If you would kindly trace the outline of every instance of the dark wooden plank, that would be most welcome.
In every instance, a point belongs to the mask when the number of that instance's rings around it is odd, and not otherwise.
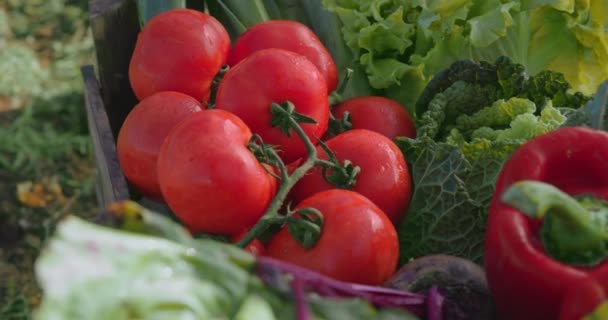
[[[81,71],[84,83],[84,92],[89,129],[93,143],[98,175],[97,194],[100,206],[103,207],[112,202],[122,200],[126,200],[130,198],[126,180],[121,170],[119,165],[114,136],[110,128],[110,124],[107,115],[101,96],[99,84],[93,66],[88,65],[81,67]]]
[[[187,8],[189,8],[197,10],[202,12],[205,11],[205,1],[203,0],[186,0],[186,4]]]
[[[137,100],[131,89],[128,77],[128,68],[139,30],[138,14],[135,0],[90,0],[89,5],[91,26],[97,54],[97,64],[102,96],[108,118],[113,135],[117,137],[120,128],[129,111],[136,105]]]
[[[119,165],[115,142],[122,123],[132,108],[137,104],[137,100],[132,91],[128,77],[128,69],[130,60],[140,28],[138,17],[137,5],[135,0],[89,0],[89,11],[92,30],[96,48],[98,81],[93,66],[85,66],[81,69],[85,85],[86,106],[90,132],[94,145],[94,150],[98,169],[97,186],[97,195],[100,206],[104,207],[114,201],[130,199],[136,199],[145,207],[170,215],[170,210],[166,205],[139,196],[132,190]],[[197,0],[201,2],[193,8],[202,9],[203,0]]]

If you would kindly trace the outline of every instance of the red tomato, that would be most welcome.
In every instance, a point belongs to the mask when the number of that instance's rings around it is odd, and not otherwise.
[[[318,193],[304,200],[296,208],[312,207],[321,211],[324,217],[323,231],[317,243],[310,249],[306,249],[293,239],[287,228],[284,228],[271,239],[267,246],[268,256],[283,260],[321,273],[339,280],[371,285],[382,285],[394,272],[397,264],[399,249],[397,234],[395,228],[382,211],[367,198],[357,193],[347,190],[333,189]]]
[[[332,114],[338,119],[342,118],[345,112],[349,112],[351,116],[352,129],[365,129],[377,132],[393,140],[397,137],[403,136],[413,138],[417,137],[414,124],[410,116],[404,107],[396,101],[384,97],[370,96],[364,96],[350,99],[343,102],[338,105],[332,110]]]
[[[305,25],[296,21],[286,20],[272,20],[257,24],[251,27],[238,38],[229,54],[228,61],[229,66],[233,66],[254,52],[264,49],[273,48],[283,49],[303,55],[315,65],[323,75],[326,81],[329,93],[337,88],[338,80],[338,74],[336,65],[330,53],[322,43],[314,32]]]
[[[382,135],[372,131],[354,128],[326,141],[326,145],[332,150],[339,161],[350,160],[355,166],[359,166],[361,170],[357,178],[356,184],[352,190],[361,194],[368,198],[385,212],[391,221],[396,224],[400,221],[409,205],[411,197],[411,185],[410,174],[404,156],[394,142]],[[297,203],[310,196],[320,191],[337,188],[324,179],[321,168],[315,167],[295,185],[290,194],[291,198]],[[328,159],[327,155],[321,148],[317,147],[320,159]]]
[[[206,100],[209,95],[212,82],[215,76],[226,61],[230,45],[229,35],[221,23],[211,16],[195,10],[185,9],[174,9],[160,14],[151,19],[143,28],[138,37],[129,67],[129,79],[134,92],[138,99],[142,99],[154,93],[161,91],[177,91],[190,95],[200,101]]]
[[[157,177],[156,163],[162,143],[172,128],[192,114],[203,110],[201,104],[193,98],[182,93],[166,91],[157,93],[144,99],[132,109],[126,118],[119,132],[117,142],[117,153],[122,170],[129,182],[143,195],[152,199],[161,200],[162,196]]]
[[[278,128],[270,127],[271,117],[270,107],[272,103],[282,103],[290,100],[295,106],[297,112],[304,114],[314,119],[318,124],[301,124],[302,128],[313,141],[322,136],[327,129],[329,116],[329,105],[326,85],[322,76],[315,66],[303,56],[292,52],[280,49],[265,49],[254,53],[229,70],[220,83],[217,93],[216,102],[216,108],[229,111],[240,117],[249,127],[253,132],[259,134],[266,143],[278,146],[281,151],[280,155],[285,162],[290,162],[306,154],[306,147],[300,138],[294,133],[289,137]]]
[[[266,254],[266,249],[261,241],[257,239],[255,239],[247,245],[244,249],[246,251],[254,255],[255,256],[261,256]],[[245,231],[231,238],[232,242],[232,243],[236,243],[246,235],[247,231]]]
[[[162,192],[166,202],[175,214],[191,231],[215,234],[234,235],[253,226],[264,213],[276,192],[276,179],[268,173],[246,146],[252,134],[248,127],[235,115],[222,110],[204,110],[179,124],[169,134],[162,146],[158,161],[158,176]]]

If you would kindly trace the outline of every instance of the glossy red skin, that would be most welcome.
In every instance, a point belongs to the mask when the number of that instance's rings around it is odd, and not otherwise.
[[[144,196],[157,200],[162,200],[162,195],[157,177],[157,159],[162,143],[173,127],[196,112],[204,110],[199,102],[190,96],[176,92],[166,91],[157,93],[146,98],[136,105],[127,116],[118,134],[117,145],[118,158],[123,172],[131,184]]]
[[[324,224],[322,234],[315,246],[307,250],[292,238],[287,228],[284,228],[271,239],[267,245],[267,255],[282,260],[319,272],[338,280],[371,285],[381,285],[393,274],[396,268],[399,252],[397,234],[393,225],[383,212],[367,198],[349,190],[333,189],[315,194],[302,202],[296,208],[312,207],[321,211],[324,217]]]
[[[332,111],[335,118],[342,119],[344,112],[349,112],[352,125],[352,129],[367,129],[381,134],[393,140],[397,137],[403,137],[416,138],[416,132],[414,124],[410,116],[404,107],[396,101],[388,98],[376,96],[363,96],[349,99],[336,106]]]
[[[266,210],[276,191],[276,180],[264,168],[246,146],[251,136],[251,131],[237,116],[222,110],[204,110],[182,122],[171,131],[162,146],[158,161],[158,176],[162,192],[167,204],[180,220],[194,233],[199,232],[227,235],[234,235],[253,226]]]
[[[261,256],[266,254],[266,249],[264,245],[260,240],[256,239],[255,239],[249,243],[244,249],[244,251],[248,252],[255,256]],[[246,235],[247,231],[245,231],[235,236],[232,236],[232,243],[236,243]]]
[[[289,138],[278,128],[273,128],[270,124],[271,118],[270,107],[273,102],[280,103],[291,101],[295,106],[297,112],[304,114],[314,119],[318,124],[305,124],[301,125],[308,136],[314,141],[323,135],[327,129],[329,116],[329,107],[326,84],[321,74],[314,65],[303,56],[295,53],[280,49],[264,49],[254,53],[226,73],[219,86],[216,99],[216,108],[232,112],[238,116],[248,125],[252,132],[260,135],[265,143],[276,145],[282,150],[279,154],[286,163],[306,155],[306,147],[300,138],[294,132]]]
[[[362,129],[353,129],[340,134],[328,140],[324,143],[332,150],[339,161],[350,160],[355,166],[359,166],[361,170],[355,186],[352,190],[365,196],[382,209],[395,225],[402,219],[409,205],[412,193],[410,173],[404,156],[394,142],[379,133]],[[316,167],[296,183],[290,194],[290,198],[296,203],[320,191],[337,188],[325,180],[320,167]],[[328,159],[327,155],[320,146],[316,148],[321,159]]]
[[[484,262],[489,286],[496,302],[498,313],[502,319],[541,320],[558,319],[561,301],[570,288],[575,288],[590,274],[597,272],[606,272],[607,264],[592,268],[579,268],[567,265],[554,260],[545,254],[538,233],[542,221],[531,219],[516,210],[501,203],[498,199],[510,185],[519,180],[534,180],[547,182],[571,194],[589,193],[608,200],[608,133],[578,127],[559,129],[534,139],[519,148],[505,164],[499,176],[489,214],[488,228],[486,233]],[[586,313],[592,310],[578,310]]]
[[[214,17],[198,11],[189,9],[174,9],[160,14],[148,21],[139,34],[129,66],[129,77],[132,88],[136,96],[140,100],[158,91],[177,91],[190,95],[200,101],[208,99],[212,81],[221,67],[225,64],[230,46],[230,39],[226,30]]]
[[[338,74],[336,65],[330,53],[312,30],[305,25],[296,21],[286,20],[271,20],[265,22],[259,23],[251,27],[239,36],[229,54],[228,60],[228,64],[232,67],[252,53],[263,49],[274,48],[284,49],[290,51],[303,55],[314,64],[323,75],[326,81],[329,93],[337,88],[338,82]]]
[[[604,262],[604,267],[599,268],[597,272],[591,274],[583,280],[575,284],[574,287],[567,289],[564,295],[560,309],[559,320],[579,320],[588,315],[597,308],[604,302],[608,301],[608,262]]]

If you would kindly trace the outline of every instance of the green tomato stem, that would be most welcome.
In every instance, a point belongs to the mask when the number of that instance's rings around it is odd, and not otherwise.
[[[224,76],[229,70],[230,69],[229,65],[223,65],[213,79],[210,90],[210,94],[209,99],[206,103],[206,108],[209,109],[214,109],[215,107],[215,102],[219,85]]]
[[[336,105],[344,101],[342,94],[345,90],[348,85],[349,82],[353,75],[354,71],[354,70],[350,68],[346,68],[346,73],[343,78],[340,82],[340,86],[333,92],[329,95],[329,105],[332,106]]]
[[[278,191],[262,217],[246,234],[235,244],[242,248],[246,247],[250,242],[257,238],[273,225],[278,224],[282,224],[286,222],[287,217],[278,214],[289,192],[296,183],[311,169],[316,165],[319,160],[316,148],[297,121],[292,117],[288,117],[290,126],[303,141],[307,150],[307,160],[288,176],[283,163],[279,159],[278,163],[282,177]],[[272,105],[273,111],[286,114],[289,112],[274,104]]]
[[[318,159],[315,163],[316,166],[318,166],[326,168],[333,168],[335,165],[330,161]]]
[[[347,111],[343,114],[342,118],[338,119],[331,115],[328,126],[328,130],[331,137],[333,137],[352,129],[352,125],[350,113]]]
[[[545,249],[550,256],[561,262],[573,265],[590,266],[598,264],[608,256],[608,202],[595,198],[587,197],[579,201],[551,185],[537,181],[521,181],[513,184],[502,196],[502,201],[530,217],[535,218],[543,218],[540,234]]]

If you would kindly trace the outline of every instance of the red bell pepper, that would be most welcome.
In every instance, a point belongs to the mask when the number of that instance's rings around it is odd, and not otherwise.
[[[571,197],[567,205],[554,207],[545,203],[554,196],[532,195],[538,203],[532,203],[527,199],[518,207],[505,202],[505,192],[514,189],[512,184],[526,180],[539,181],[557,187],[551,192],[574,195],[587,194],[608,201],[608,133],[581,127],[568,127],[559,129],[535,138],[518,148],[505,164],[499,176],[491,204],[485,243],[484,261],[489,287],[494,297],[499,315],[502,319],[535,320],[578,320],[580,316],[592,312],[608,289],[608,262],[596,263],[603,258],[596,255],[584,266],[556,259],[555,253],[578,263],[587,257],[580,248],[591,242],[596,242],[588,251],[596,254],[602,251],[602,242],[607,230],[598,226],[591,213],[585,209],[586,215],[572,214],[569,207],[580,208],[579,203]],[[577,290],[591,298],[583,301],[570,301]],[[530,217],[522,211],[542,211],[547,216]],[[543,226],[543,221],[548,220],[550,215],[553,229]],[[510,198],[521,200],[523,193],[515,194],[511,191]],[[544,243],[553,240],[561,243]],[[560,307],[564,309],[560,319]]]
[[[559,320],[563,320],[582,319],[587,316],[596,309],[603,303],[608,301],[608,267],[603,267],[597,272],[586,277],[582,282],[575,284],[573,288],[567,289],[562,301],[560,309]]]

